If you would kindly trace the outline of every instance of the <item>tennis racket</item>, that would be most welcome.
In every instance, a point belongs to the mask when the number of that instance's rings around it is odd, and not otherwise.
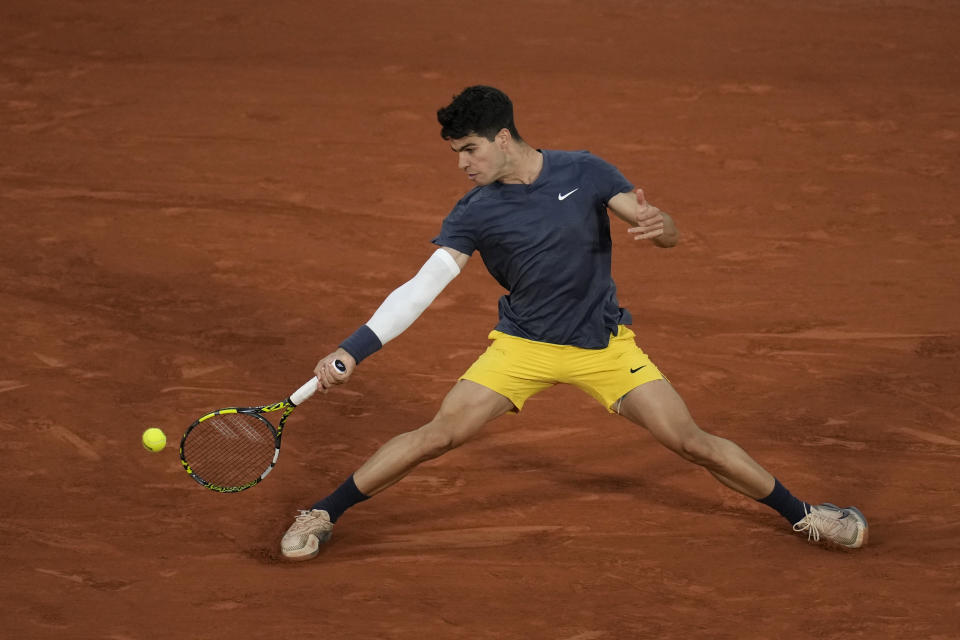
[[[182,466],[193,479],[206,488],[221,493],[236,493],[250,488],[261,482],[273,469],[278,459],[284,425],[294,409],[312,396],[318,388],[320,382],[314,376],[282,402],[256,407],[233,407],[216,410],[199,418],[188,427],[181,439],[180,456]],[[281,412],[276,428],[264,415],[272,412]],[[333,364],[343,373],[347,367],[337,359]]]

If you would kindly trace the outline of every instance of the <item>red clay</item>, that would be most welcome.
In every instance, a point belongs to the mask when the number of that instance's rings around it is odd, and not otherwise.
[[[960,529],[957,468],[960,457],[960,225],[958,219],[957,7],[951,2],[824,2],[807,9],[776,2],[490,2],[212,3],[14,2],[0,8],[0,326],[7,345],[0,356],[0,442],[4,471],[0,635],[12,638],[378,638],[603,640],[625,638],[953,638],[960,627]],[[278,467],[262,486],[232,497],[204,491],[179,468],[174,445],[156,456],[141,450],[140,431],[159,425],[174,442],[197,414],[222,405],[274,402],[305,380],[317,359],[348,334],[428,256],[442,217],[468,187],[432,116],[460,88],[494,83],[515,98],[520,134],[537,147],[590,150],[616,164],[679,223],[684,240],[670,252],[633,244],[615,219],[615,278],[641,344],[678,387],[702,426],[739,442],[802,499],[858,505],[872,522],[870,546],[854,553],[829,552],[798,538],[775,513],[723,488],[575,390],[558,387],[532,400],[521,416],[498,419],[477,439],[346,514],[320,557],[297,566],[278,559],[278,541],[297,509],[326,494],[390,435],[427,421],[454,380],[486,346],[500,292],[476,258],[414,327],[364,364],[348,387],[311,400],[292,417]]]

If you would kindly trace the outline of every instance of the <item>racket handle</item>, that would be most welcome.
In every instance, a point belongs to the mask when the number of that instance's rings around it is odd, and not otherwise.
[[[319,388],[319,380],[314,376],[291,395],[289,399],[294,406],[297,406],[311,397]],[[338,371],[342,373],[346,371],[346,367],[343,362],[339,360],[335,360],[334,365]]]

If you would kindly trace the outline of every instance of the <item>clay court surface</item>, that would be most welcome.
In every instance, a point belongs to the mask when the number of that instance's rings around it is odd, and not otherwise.
[[[613,640],[635,638],[957,638],[960,630],[960,195],[959,8],[953,2],[820,2],[804,10],[786,2],[279,2],[13,2],[0,9],[0,397],[0,449],[4,471],[0,540],[0,637],[145,639],[316,638]],[[195,417],[217,407],[278,401],[309,378],[312,368],[428,257],[442,218],[470,186],[440,135],[433,113],[461,89],[476,82],[498,85],[513,97],[523,138],[542,148],[588,149],[612,162],[676,219],[684,240],[669,252],[631,243],[622,223],[614,219],[614,269],[621,303],[633,311],[639,341],[680,390],[701,426],[737,441],[803,499],[858,505],[871,521],[870,545],[856,552],[825,551],[793,533],[776,513],[724,488],[573,388],[554,388],[533,399],[520,416],[497,419],[477,440],[422,468],[389,491],[347,513],[319,558],[299,565],[281,561],[278,541],[297,511],[333,489],[388,437],[430,420],[446,390],[485,347],[501,292],[476,257],[417,324],[360,367],[350,385],[305,403],[289,422],[278,467],[260,487],[227,497],[204,490],[182,471],[175,451],[180,435]],[[160,455],[143,451],[138,438],[146,426],[163,427],[173,443]]]

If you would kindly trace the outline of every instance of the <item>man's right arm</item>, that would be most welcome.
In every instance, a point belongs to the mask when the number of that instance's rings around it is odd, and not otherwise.
[[[434,252],[413,278],[390,293],[370,319],[342,343],[338,349],[320,360],[314,371],[324,391],[332,385],[346,383],[358,363],[404,331],[420,316],[439,294],[459,273],[469,259],[468,255],[448,247],[441,247]],[[341,372],[333,366],[336,360],[343,362],[347,370]]]

